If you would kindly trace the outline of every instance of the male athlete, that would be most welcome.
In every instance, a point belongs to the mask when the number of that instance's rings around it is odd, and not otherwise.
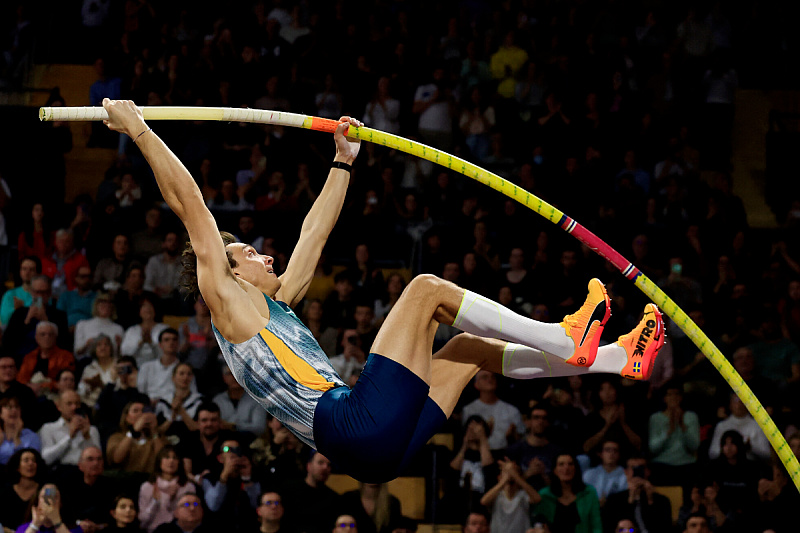
[[[399,476],[404,466],[450,416],[463,389],[480,368],[520,379],[595,372],[616,373],[632,379],[648,379],[664,337],[662,317],[655,305],[649,303],[637,328],[614,343],[598,349],[601,333],[610,315],[610,300],[600,280],[591,279],[586,303],[560,324],[540,323],[519,315],[490,300],[431,275],[419,275],[411,281],[379,330],[364,370],[352,391],[343,383],[310,332],[290,309],[304,297],[323,247],[341,211],[350,176],[349,170],[359,151],[359,141],[346,138],[348,127],[361,127],[360,121],[343,116],[334,134],[336,153],[325,185],[303,222],[301,233],[284,275],[275,275],[272,258],[220,231],[194,180],[175,155],[146,124],[140,111],[131,100],[102,102],[109,115],[107,127],[131,136],[149,162],[165,201],[183,222],[191,239],[184,254],[186,274],[192,289],[201,293],[210,310],[217,339],[235,378],[260,404],[302,440],[331,460],[339,469],[364,482],[384,482]],[[464,330],[432,356],[433,337],[440,322]]]

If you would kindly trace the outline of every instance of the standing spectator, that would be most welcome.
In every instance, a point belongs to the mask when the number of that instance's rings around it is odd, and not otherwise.
[[[0,501],[4,502],[0,507],[0,524],[9,529],[15,529],[26,520],[30,519],[30,510],[33,506],[44,478],[48,474],[47,467],[39,452],[34,449],[29,448],[18,450],[13,454],[6,465],[7,483],[0,486]]]
[[[603,531],[598,497],[594,487],[583,482],[580,467],[574,457],[569,454],[562,454],[558,456],[553,472],[554,476],[551,485],[538,492],[542,500],[534,506],[533,512],[544,516],[552,526],[553,531],[573,531],[577,533],[599,533]]]
[[[79,474],[68,480],[69,489],[64,495],[65,518],[70,522],[80,521],[80,526],[84,533],[97,533],[108,525],[111,518],[108,511],[112,506],[112,498],[117,489],[115,481],[103,475],[104,463],[102,449],[90,445],[82,451],[78,464]]]
[[[185,494],[178,500],[173,512],[174,518],[171,522],[160,525],[153,531],[156,533],[211,533],[215,530],[203,524],[204,510],[200,498],[195,494]]]
[[[111,254],[100,259],[95,268],[94,285],[98,288],[115,294],[121,287],[124,280],[124,276],[132,260],[129,247],[129,240],[126,234],[122,233],[117,233],[114,237],[111,248]]]
[[[236,380],[227,364],[223,364],[219,366],[227,389],[213,397],[213,402],[219,406],[222,420],[229,424],[231,429],[248,432],[254,437],[262,434],[266,428],[267,420],[267,412],[250,395],[245,393],[244,389]]]
[[[699,421],[696,413],[684,410],[682,404],[683,395],[681,383],[673,382],[664,387],[664,396],[665,410],[650,415],[649,430],[649,450],[652,455],[651,470],[653,482],[658,485],[686,485],[693,477],[697,451],[700,444],[700,434]]]
[[[131,326],[125,330],[120,347],[120,354],[133,356],[137,361],[138,365],[143,369],[145,363],[155,360],[160,356],[160,351],[158,346],[161,333],[169,327],[162,322],[161,302],[157,299],[144,295],[139,299],[139,323]]]
[[[19,276],[21,284],[5,292],[0,303],[0,324],[4,328],[6,328],[11,317],[15,310],[25,306],[30,306],[34,299],[33,290],[31,284],[35,276],[41,275],[42,269],[42,262],[38,257],[32,256],[28,256],[20,259]]]
[[[74,334],[77,323],[81,320],[87,320],[92,318],[92,311],[97,292],[92,289],[91,268],[87,264],[76,269],[74,277],[74,288],[61,294],[57,303],[57,308],[67,314],[67,319],[70,333]]]
[[[114,354],[117,354],[124,334],[124,330],[121,325],[115,322],[116,314],[114,302],[109,294],[100,292],[95,298],[92,311],[92,318],[77,322],[75,328],[74,351],[75,356],[79,358],[87,357],[93,341],[100,335],[104,335],[113,340]]]
[[[21,415],[27,427],[35,431],[39,428],[41,424],[39,416],[35,409],[37,401],[34,393],[28,386],[24,385],[17,380],[18,373],[16,364],[13,358],[5,356],[0,356],[0,400],[8,398],[15,398],[19,404],[21,409]]]
[[[341,497],[326,484],[331,472],[331,463],[327,458],[318,452],[313,451],[306,465],[307,474],[303,480],[288,483],[285,492],[285,502],[287,522],[294,524],[298,529],[312,533],[328,533],[330,526],[334,521],[341,506]],[[315,501],[316,513],[307,513],[305,503],[310,501]]]
[[[81,405],[80,398],[77,392],[68,390],[61,393],[57,402],[57,407],[61,415],[59,420],[43,425],[39,432],[42,442],[42,455],[46,463],[51,467],[62,466],[76,467],[83,450],[92,446],[99,448],[101,444],[99,432],[96,427],[90,424],[88,414],[79,409]]]
[[[165,328],[158,337],[159,348],[161,353],[159,358],[145,363],[140,367],[137,386],[140,391],[151,399],[154,404],[160,398],[172,398],[175,388],[172,379],[173,372],[178,363],[178,332],[172,328]]]
[[[523,435],[525,430],[521,415],[518,409],[512,405],[500,399],[497,395],[497,379],[494,373],[482,370],[476,374],[474,385],[479,393],[479,398],[468,404],[463,409],[462,415],[465,420],[475,414],[481,416],[489,425],[491,429],[489,436],[489,445],[493,452],[503,449]]]
[[[186,494],[193,494],[197,492],[194,483],[188,479],[182,460],[173,446],[167,444],[159,452],[156,458],[153,474],[148,481],[142,484],[139,493],[139,516],[141,527],[150,533],[162,524],[171,522],[174,505]]]
[[[178,233],[171,231],[165,234],[162,243],[162,252],[149,258],[145,268],[145,279],[144,290],[153,292],[158,295],[169,310],[174,313],[177,309],[179,303],[178,298],[178,290],[182,266],[181,265]]]
[[[649,472],[646,459],[640,455],[635,455],[628,458],[625,471],[629,490],[609,495],[603,513],[604,529],[609,531],[621,518],[630,518],[635,522],[637,530],[655,533],[667,533],[671,532],[672,518],[670,501],[666,497],[655,492],[652,484],[649,480]]]
[[[77,389],[83,400],[87,405],[94,407],[104,387],[115,382],[116,378],[115,370],[116,364],[116,359],[113,355],[113,345],[111,339],[103,334],[94,339],[90,353],[91,361],[83,370],[80,383]]]
[[[42,269],[43,273],[52,279],[53,296],[57,301],[62,294],[75,288],[75,274],[80,267],[89,267],[89,263],[84,254],[75,249],[74,235],[71,229],[63,228],[56,231],[53,255],[42,260],[43,265]]]
[[[500,461],[500,474],[497,484],[487,491],[480,501],[481,505],[492,508],[492,520],[490,529],[512,533],[525,533],[530,526],[530,506],[538,504],[542,499],[541,495],[523,478],[518,464],[510,460]]]
[[[39,437],[36,433],[25,427],[21,414],[21,409],[19,401],[14,397],[5,397],[0,400],[0,465],[6,465],[13,454],[20,449],[30,448],[41,452],[41,442]]]
[[[710,459],[715,459],[720,456],[721,450],[722,435],[729,430],[735,430],[743,437],[745,445],[749,447],[747,455],[748,459],[760,461],[769,461],[771,448],[767,438],[736,393],[732,392],[730,396],[729,409],[730,413],[728,417],[721,421],[715,426],[708,454]]]
[[[153,472],[157,454],[164,445],[164,440],[157,435],[157,420],[149,405],[136,401],[128,404],[123,411],[118,431],[110,436],[107,445],[107,457],[110,465],[130,474],[135,473],[140,477]]]
[[[30,306],[17,308],[11,316],[3,338],[3,349],[5,353],[20,360],[27,354],[38,347],[35,337],[37,324],[42,321],[54,323],[57,327],[57,334],[56,343],[58,347],[65,350],[71,348],[70,338],[66,314],[55,307],[51,302],[51,280],[46,276],[40,275],[33,278],[31,285],[34,298]]]
[[[35,336],[37,348],[25,355],[19,370],[18,379],[23,383],[28,384],[38,396],[42,388],[54,388],[56,378],[61,370],[68,369],[74,372],[76,367],[75,359],[72,353],[55,345],[58,335],[58,326],[52,322],[42,321],[36,325]],[[40,379],[32,379],[39,374]]]
[[[625,469],[619,464],[620,458],[620,447],[619,443],[607,437],[601,444],[600,452],[601,464],[587,470],[583,475],[583,479],[584,483],[593,486],[597,491],[601,507],[605,505],[607,497],[611,494],[627,490],[627,479],[625,473]]]

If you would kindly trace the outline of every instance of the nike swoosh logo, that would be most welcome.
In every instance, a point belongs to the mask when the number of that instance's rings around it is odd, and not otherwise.
[[[602,322],[605,316],[606,312],[606,306],[605,301],[601,301],[594,309],[585,329],[581,340],[578,346],[581,348],[587,336],[594,321]]]

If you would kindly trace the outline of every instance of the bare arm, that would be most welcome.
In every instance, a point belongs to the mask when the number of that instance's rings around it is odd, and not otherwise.
[[[252,334],[252,320],[242,319],[257,314],[252,303],[246,293],[231,274],[224,245],[215,221],[203,200],[202,194],[192,176],[176,156],[154,132],[149,130],[141,112],[131,100],[104,100],[103,105],[110,117],[104,122],[110,129],[127,134],[134,140],[151,167],[164,200],[185,225],[198,260],[198,280],[201,292],[221,331],[234,331],[233,336],[245,338]],[[248,306],[253,307],[254,313],[241,312]],[[263,323],[254,328],[259,331]],[[233,309],[239,317],[233,317]]]
[[[329,235],[337,220],[342,208],[350,177],[349,173],[343,169],[332,168],[321,192],[304,219],[299,239],[284,274],[280,277],[281,286],[276,295],[276,299],[293,306],[303,298],[311,282],[317,262]],[[344,135],[350,125],[360,127],[362,123],[354,119],[343,117],[334,135],[336,146],[336,154],[334,161],[352,164],[359,151],[360,141],[348,140]]]

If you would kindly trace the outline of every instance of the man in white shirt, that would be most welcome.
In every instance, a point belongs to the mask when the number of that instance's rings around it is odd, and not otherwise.
[[[472,416],[477,414],[486,421],[491,429],[489,440],[490,449],[494,451],[503,449],[523,435],[525,430],[520,411],[512,405],[499,399],[496,393],[497,381],[494,373],[482,370],[476,374],[474,385],[480,394],[479,398],[465,406],[462,413],[462,420],[468,420]]]
[[[583,477],[584,483],[591,485],[596,489],[601,507],[605,502],[606,498],[611,494],[623,491],[628,489],[627,480],[624,468],[619,464],[620,454],[620,447],[619,443],[612,439],[605,439],[602,444],[600,454],[601,464],[589,469],[584,472]]]
[[[154,403],[161,398],[172,398],[174,391],[174,385],[172,379],[173,371],[178,363],[179,334],[174,328],[166,328],[159,336],[159,346],[162,356],[158,359],[146,362],[140,367],[137,383],[138,390],[148,396]]]
[[[244,389],[236,380],[227,364],[222,364],[221,369],[224,383],[226,384],[227,390],[220,393],[213,398],[213,402],[219,406],[221,419],[232,425],[234,430],[250,432],[257,437],[264,432],[267,421],[267,412],[250,395],[245,393]]]
[[[84,449],[92,446],[100,448],[101,444],[99,432],[96,427],[90,425],[88,414],[80,411],[81,401],[77,392],[68,390],[61,393],[56,403],[61,416],[57,421],[49,423],[43,425],[39,432],[42,444],[42,455],[48,466],[61,465],[68,465],[77,466]]]
[[[767,462],[770,458],[771,448],[768,440],[765,435],[740,399],[735,393],[731,393],[730,400],[730,415],[716,425],[708,452],[710,459],[715,459],[720,456],[721,449],[720,438],[727,430],[735,430],[740,433],[750,448],[747,453],[747,458]]]
[[[330,358],[331,364],[341,379],[351,387],[355,384],[366,362],[366,355],[362,347],[361,338],[357,330],[352,328],[343,330],[341,343],[342,353]]]

